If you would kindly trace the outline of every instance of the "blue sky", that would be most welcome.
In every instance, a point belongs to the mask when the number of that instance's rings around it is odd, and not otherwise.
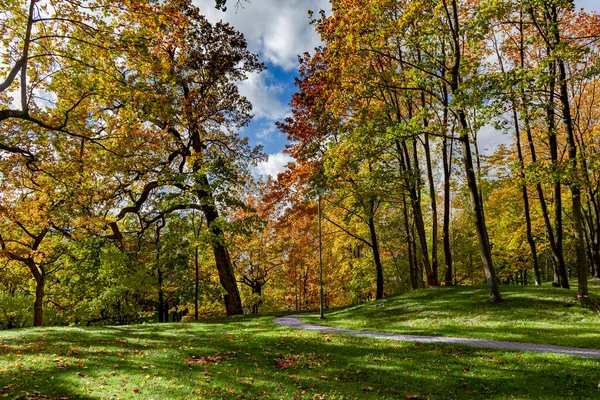
[[[241,134],[249,137],[253,145],[262,144],[269,157],[268,161],[260,164],[256,169],[256,173],[276,176],[291,159],[282,153],[286,143],[286,137],[276,129],[275,122],[284,119],[290,112],[288,104],[294,91],[294,78],[298,69],[297,55],[312,50],[320,44],[319,37],[309,23],[308,14],[309,9],[317,12],[321,9],[330,11],[329,0],[251,0],[242,2],[243,8],[236,9],[235,4],[236,0],[228,0],[228,10],[224,12],[214,9],[215,0],[194,0],[196,4],[212,23],[221,20],[229,22],[246,36],[249,49],[257,54],[267,67],[267,71],[252,75],[240,85],[240,90],[253,104],[255,117],[253,121]],[[497,144],[513,140],[507,135],[498,135],[497,131],[484,127],[479,136],[482,146],[492,150]],[[600,0],[575,0],[575,7],[600,12]]]
[[[329,0],[252,0],[242,2],[243,8],[235,9],[236,0],[228,0],[228,10],[224,12],[214,9],[214,0],[194,0],[211,23],[221,20],[229,22],[245,36],[250,50],[258,54],[267,67],[266,71],[259,74],[251,74],[247,80],[240,85],[240,92],[253,103],[254,121],[240,133],[249,137],[253,145],[261,144],[269,157],[269,161],[260,164],[256,170],[257,174],[274,175],[282,171],[285,164],[292,159],[282,153],[286,143],[286,137],[275,127],[275,122],[284,119],[290,112],[288,104],[295,90],[294,81],[298,67],[297,56],[307,51],[311,52],[321,42],[309,22],[308,9],[317,12],[321,9],[330,10]]]

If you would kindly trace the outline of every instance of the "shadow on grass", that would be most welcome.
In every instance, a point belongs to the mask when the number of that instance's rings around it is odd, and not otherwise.
[[[71,399],[128,398],[142,399],[159,398],[231,398],[248,399],[268,396],[281,399],[330,397],[391,398],[414,396],[437,398],[460,398],[476,396],[488,398],[536,398],[593,397],[599,394],[600,372],[598,361],[515,352],[489,351],[458,346],[414,344],[290,330],[272,325],[269,317],[240,317],[236,323],[231,320],[212,320],[205,323],[151,325],[97,328],[52,328],[41,330],[0,333],[0,387],[8,398],[22,398],[37,391],[51,398],[65,397]]]

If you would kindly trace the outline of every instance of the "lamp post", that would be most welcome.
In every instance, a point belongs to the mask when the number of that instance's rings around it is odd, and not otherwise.
[[[321,190],[317,190],[318,198],[318,225],[319,247],[319,272],[320,294],[320,314],[319,318],[324,319],[323,294],[323,274],[322,251],[322,242],[321,219]]]

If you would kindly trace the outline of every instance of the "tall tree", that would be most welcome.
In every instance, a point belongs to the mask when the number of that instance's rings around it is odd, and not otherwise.
[[[138,13],[132,27],[140,26],[141,33],[136,33],[138,37],[156,37],[151,41],[143,42],[143,47],[132,48],[130,58],[141,65],[135,70],[138,83],[148,93],[153,91],[159,100],[146,105],[144,110],[147,120],[169,134],[172,151],[166,161],[171,173],[164,178],[167,183],[185,192],[194,193],[212,234],[212,245],[221,283],[226,291],[224,298],[228,314],[241,314],[243,310],[231,260],[226,247],[222,221],[217,203],[236,200],[228,195],[246,174],[248,165],[263,158],[260,148],[252,149],[248,146],[248,140],[238,137],[236,130],[248,124],[251,118],[251,104],[239,94],[236,83],[246,78],[248,73],[262,70],[262,66],[255,55],[248,51],[243,36],[228,25],[222,23],[210,24],[189,1],[174,1],[169,3],[148,7],[146,14]]]

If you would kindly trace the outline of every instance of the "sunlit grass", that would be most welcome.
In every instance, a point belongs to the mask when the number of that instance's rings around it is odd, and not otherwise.
[[[273,325],[270,317],[240,317],[189,324],[174,324],[95,328],[56,328],[7,331],[0,333],[0,395],[9,398],[132,399],[230,399],[295,399],[405,398],[418,395],[422,398],[563,398],[571,396],[579,398],[597,398],[600,394],[600,360],[476,349],[460,346],[415,344],[291,330]]]
[[[386,299],[385,307],[378,307],[379,302],[368,303],[329,313],[323,322],[314,317],[304,318],[308,322],[346,328],[397,333],[450,336],[541,343],[579,347],[600,348],[600,308],[597,303],[600,298],[600,282],[590,281],[590,295],[595,304],[584,306],[575,299],[576,289],[566,290],[545,285],[541,287],[527,286],[501,286],[504,301],[498,304],[490,304],[487,300],[487,287],[441,287],[407,292]]]
[[[600,398],[600,360],[522,352],[479,349],[456,345],[406,343],[304,331],[279,327],[271,322],[272,316],[256,317],[245,316],[184,324],[153,324],[123,327],[26,329],[0,332],[0,398],[17,399],[299,399],[497,398]],[[327,323],[379,330],[458,336],[490,337],[503,340],[519,340],[598,347],[598,311],[581,307],[572,299],[573,293],[550,288],[504,288],[505,303],[495,306],[486,303],[484,288],[441,288],[408,293],[389,299],[382,310],[371,303],[342,310],[328,316]],[[471,300],[473,296],[484,301]]]

